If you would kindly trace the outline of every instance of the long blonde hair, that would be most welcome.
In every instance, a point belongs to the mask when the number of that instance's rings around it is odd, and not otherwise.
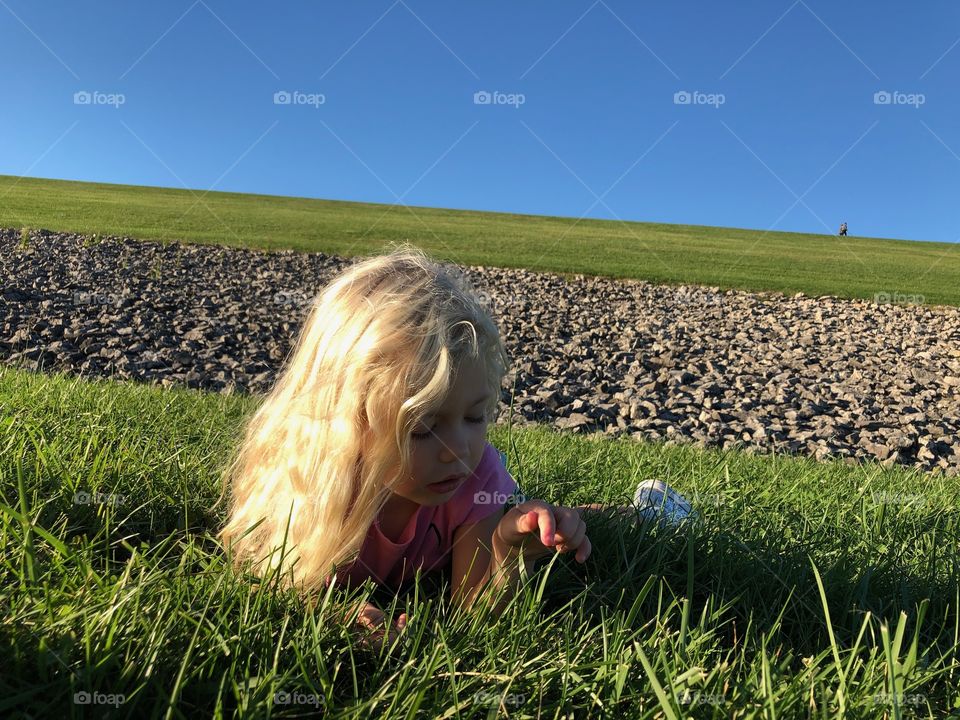
[[[383,255],[360,260],[335,277],[314,300],[285,368],[245,427],[241,444],[222,474],[224,495],[231,493],[227,522],[217,536],[226,544],[235,568],[251,561],[253,572],[261,577],[277,571],[282,585],[317,591],[339,566],[355,558],[371,525],[389,496],[391,486],[410,472],[410,434],[422,417],[439,407],[452,386],[459,363],[466,357],[479,358],[486,369],[485,382],[491,398],[484,410],[492,423],[498,414],[501,382],[509,363],[497,325],[460,269],[433,262],[422,250],[404,243]]]

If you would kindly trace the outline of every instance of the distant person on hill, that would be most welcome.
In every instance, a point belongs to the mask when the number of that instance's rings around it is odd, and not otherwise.
[[[839,236],[847,236],[847,224],[846,222],[842,222],[842,223],[839,230]]]
[[[288,364],[246,428],[242,444],[223,474],[224,491],[232,494],[228,521],[220,533],[235,568],[252,561],[254,574],[262,578],[277,570],[283,586],[295,585],[309,599],[323,596],[326,585],[362,585],[369,579],[394,595],[420,571],[424,575],[449,571],[451,600],[467,609],[492,598],[486,592],[504,588],[508,597],[496,600],[492,611],[499,615],[516,589],[521,570],[540,558],[568,552],[580,563],[588,561],[592,548],[581,513],[605,509],[598,505],[567,507],[524,497],[505,465],[503,455],[486,440],[487,428],[499,411],[502,384],[509,362],[498,327],[468,283],[415,248],[401,248],[387,255],[362,259],[331,280],[314,302]],[[646,480],[637,489],[633,505],[616,510],[637,520],[674,524],[697,517],[687,501],[660,480]],[[345,609],[344,623],[359,625],[363,645],[397,636],[407,623],[405,613],[389,622],[381,610],[365,599]]]

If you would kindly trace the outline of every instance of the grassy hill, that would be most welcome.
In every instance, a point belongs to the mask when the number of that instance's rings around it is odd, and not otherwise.
[[[928,304],[960,305],[960,245],[857,237],[839,238],[833,236],[697,226],[626,222],[399,206],[262,195],[105,184],[0,176],[0,226],[42,228],[134,236],[140,239],[176,240],[267,249],[317,251],[348,256],[380,251],[388,241],[410,240],[441,259],[472,265],[492,265],[642,279],[657,282],[873,299],[879,293],[919,296]]]
[[[618,525],[602,514],[588,522],[593,553],[582,567],[567,555],[555,555],[536,572],[500,618],[481,610],[459,615],[449,603],[449,585],[425,580],[401,597],[369,595],[394,617],[405,610],[412,622],[388,652],[360,648],[341,619],[356,592],[326,594],[315,609],[276,587],[230,571],[212,534],[222,520],[217,475],[256,399],[0,369],[0,486],[0,600],[5,608],[0,625],[0,716],[86,716],[79,704],[96,704],[92,716],[147,717],[415,717],[560,717],[559,707],[578,717],[684,718],[947,717],[958,707],[958,491],[956,481],[905,469],[743,453],[554,433],[545,428],[492,427],[489,440],[509,454],[508,466],[525,494],[554,503],[626,502],[640,479],[660,476],[691,499],[701,517],[678,529]]]

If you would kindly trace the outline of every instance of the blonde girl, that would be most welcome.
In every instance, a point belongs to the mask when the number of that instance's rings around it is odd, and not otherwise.
[[[397,590],[419,568],[423,574],[445,568],[450,571],[452,601],[463,607],[498,596],[493,611],[498,614],[509,599],[499,588],[515,588],[521,569],[554,552],[571,552],[583,564],[592,552],[581,511],[598,505],[571,508],[516,497],[518,490],[498,451],[486,441],[486,429],[497,417],[508,359],[496,324],[462,274],[430,260],[422,251],[404,244],[387,254],[358,261],[334,278],[315,299],[285,367],[271,391],[247,423],[241,445],[224,472],[224,496],[230,494],[228,520],[219,535],[237,568],[247,566],[260,577],[277,571],[283,584],[314,593],[333,581],[343,585],[360,584],[369,577],[378,585]],[[357,623],[376,630],[384,623],[382,612],[370,603],[358,608]],[[402,629],[407,619],[402,614],[389,631]]]

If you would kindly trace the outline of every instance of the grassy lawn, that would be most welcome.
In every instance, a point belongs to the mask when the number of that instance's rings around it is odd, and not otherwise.
[[[470,265],[492,265],[722,287],[873,299],[877,293],[900,294],[930,304],[960,305],[960,255],[957,244],[919,242],[695,226],[593,220],[397,206],[286,197],[88,183],[0,176],[0,225],[125,235],[143,239],[178,240],[268,249],[292,249],[350,256],[381,251],[387,242],[409,240],[442,259]]]
[[[546,429],[491,428],[489,441],[508,453],[511,471],[527,495],[558,503],[627,501],[639,479],[661,476],[694,501],[701,522],[678,530],[623,526],[602,515],[589,525],[595,551],[585,567],[562,555],[541,566],[502,617],[451,615],[445,587],[422,583],[387,609],[408,612],[411,624],[389,653],[358,648],[337,618],[350,599],[336,589],[311,613],[296,596],[230,573],[211,533],[222,517],[209,509],[219,492],[216,471],[257,399],[37,374],[0,369],[0,522],[4,558],[0,588],[0,715],[77,717],[106,712],[122,717],[299,716],[320,710],[331,717],[556,717],[567,710],[576,716],[763,718],[828,717],[944,717],[960,706],[958,644],[960,614],[958,489],[956,481],[872,465],[858,466],[559,434]],[[89,693],[99,704],[92,708],[73,702],[77,693]]]

